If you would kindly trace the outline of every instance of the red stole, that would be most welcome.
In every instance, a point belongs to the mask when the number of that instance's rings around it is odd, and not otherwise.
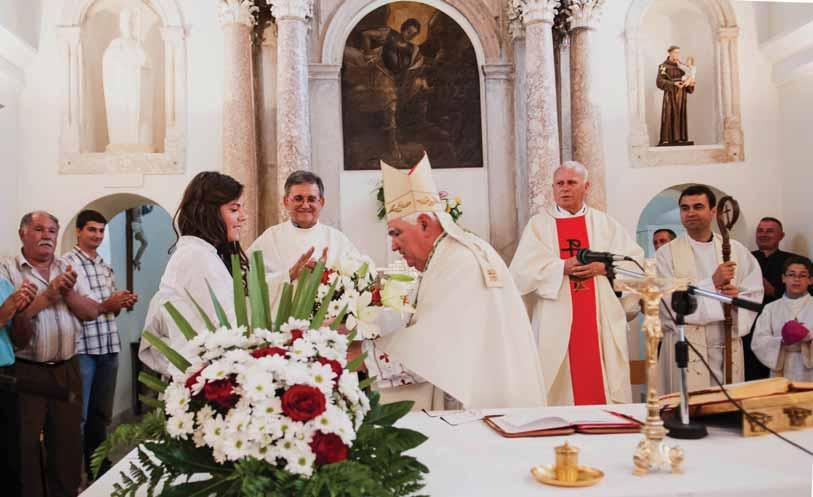
[[[568,351],[573,395],[575,405],[606,404],[605,397],[598,330],[595,279],[577,280],[568,278],[572,302],[572,320]],[[558,241],[561,259],[567,259],[575,255],[579,249],[586,249],[590,247],[585,215],[578,217],[556,219]]]

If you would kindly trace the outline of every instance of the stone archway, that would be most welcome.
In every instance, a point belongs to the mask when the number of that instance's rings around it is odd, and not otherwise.
[[[500,42],[500,30],[497,21],[485,14],[490,10],[481,0],[412,0],[437,8],[457,22],[469,37],[475,50],[480,71],[481,111],[483,142],[483,161],[487,176],[489,229],[488,238],[506,260],[510,260],[516,246],[518,234],[517,219],[514,131],[514,65],[504,63]],[[343,149],[340,72],[346,38],[362,18],[377,8],[392,1],[386,0],[350,0],[343,3],[329,19],[321,41],[320,63],[310,65],[311,129],[312,136],[319,136],[321,140],[313,142],[313,169],[324,179],[328,191],[339,191],[343,168]],[[324,209],[325,217],[336,225],[340,217],[339,205]]]

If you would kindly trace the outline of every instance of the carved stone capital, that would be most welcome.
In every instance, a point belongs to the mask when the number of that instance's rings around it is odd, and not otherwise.
[[[522,9],[527,0],[508,0],[506,7],[506,16],[508,32],[512,39],[521,39],[525,37],[524,28],[522,19],[523,13]]]
[[[313,0],[265,0],[271,6],[272,14],[276,19],[283,19],[288,18],[306,21],[310,19],[313,15]]]
[[[569,20],[571,30],[580,29],[593,29],[597,28],[603,8],[605,4],[605,0],[571,0],[569,7]]]
[[[541,22],[553,24],[556,12],[561,4],[560,0],[524,0],[522,10],[522,20],[525,26]]]
[[[222,0],[219,13],[219,20],[222,26],[233,24],[241,24],[252,28],[256,22],[254,15],[258,8],[253,2],[253,0]]]

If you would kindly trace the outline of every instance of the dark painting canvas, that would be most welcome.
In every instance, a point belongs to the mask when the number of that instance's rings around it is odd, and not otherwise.
[[[345,48],[342,72],[344,162],[346,170],[378,170],[380,159],[396,167],[406,167],[416,164],[426,150],[434,168],[482,167],[482,136],[480,106],[480,82],[476,56],[470,40],[461,27],[449,16],[429,5],[411,2],[395,2],[378,8],[363,18],[350,34]]]

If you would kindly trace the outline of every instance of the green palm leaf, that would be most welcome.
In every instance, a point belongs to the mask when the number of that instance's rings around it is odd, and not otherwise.
[[[243,283],[242,272],[239,256],[235,254],[231,254],[231,265],[233,285],[235,316],[237,321],[237,326],[249,326],[247,309],[246,304],[246,291]]]
[[[277,316],[275,321],[274,330],[279,331],[280,327],[288,321],[290,317],[293,304],[293,286],[289,283],[285,283],[282,292],[280,300],[280,304],[277,312]]]
[[[251,264],[248,277],[249,297],[251,312],[251,325],[253,329],[266,327],[268,322],[268,309],[267,286],[264,293],[263,288],[265,281],[264,266],[262,262],[262,254],[259,252],[253,252],[252,257]]]
[[[204,323],[208,330],[213,332],[215,330],[215,326],[205,311],[194,298],[188,290],[189,289],[185,289],[186,294],[196,308]]]
[[[215,293],[208,280],[204,280],[206,283],[215,311],[217,317],[219,321],[220,326],[228,328],[232,328],[224,309],[220,303]]]
[[[310,329],[318,329],[323,323],[328,311],[329,304],[333,297],[338,280],[336,280],[330,287],[328,292],[323,299],[320,306],[319,310],[313,318],[310,323]]]
[[[190,324],[170,301],[166,301],[164,306],[181,332],[188,341],[195,337],[197,333]]]
[[[191,363],[150,331],[144,329],[143,337],[154,347],[165,356],[168,361],[181,371],[185,372]]]

